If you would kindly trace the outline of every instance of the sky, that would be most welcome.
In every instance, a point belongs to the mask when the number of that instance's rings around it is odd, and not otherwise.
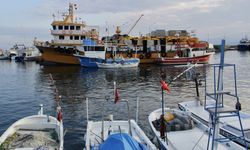
[[[227,44],[237,44],[241,38],[248,36],[250,39],[250,0],[70,0],[1,0],[0,11],[0,48],[8,49],[16,43],[31,46],[35,37],[39,40],[49,41],[53,38],[50,34],[51,24],[53,20],[53,14],[57,15],[64,12],[67,12],[69,2],[77,4],[77,17],[85,21],[87,25],[94,26],[98,26],[101,36],[105,36],[105,29],[108,28],[110,35],[114,33],[116,26],[121,26],[122,33],[126,34],[141,15],[142,13],[144,15],[135,27],[131,32],[132,36],[144,35],[153,30],[159,29],[172,30],[182,30],[195,31],[195,36],[202,40],[208,41],[214,44],[219,44],[221,39],[225,38]]]

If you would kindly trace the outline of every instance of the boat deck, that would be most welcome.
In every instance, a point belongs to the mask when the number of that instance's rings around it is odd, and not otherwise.
[[[196,127],[190,130],[178,131],[168,133],[168,138],[171,143],[169,143],[173,149],[183,150],[185,149],[190,150],[194,149],[195,150],[206,150],[207,148],[208,137],[208,133],[207,132],[202,130],[199,128]],[[233,147],[231,146],[233,145],[227,144],[228,146],[220,144],[218,144],[218,149],[221,150],[227,150]],[[192,136],[191,138],[190,136],[190,131]],[[179,138],[182,137],[181,139]]]
[[[207,126],[209,126],[209,114],[204,108],[204,106],[199,104],[200,103],[194,100],[193,100],[191,101],[183,102],[178,104],[180,109],[183,110],[187,111],[191,113],[194,119],[196,119],[203,124]],[[225,134],[230,134],[241,135],[239,122],[238,117],[223,117],[225,118],[220,118],[221,128],[221,132],[223,131],[228,132]],[[250,114],[245,114],[247,113],[240,112],[240,115],[244,132],[245,134],[245,138],[248,144],[248,147],[250,147]],[[225,106],[226,108],[229,106]],[[229,113],[228,113],[229,115],[231,114]]]
[[[3,150],[4,149],[8,149],[25,148],[31,149],[35,148],[35,149],[39,148],[48,149],[58,149],[59,147],[59,142],[56,131],[52,129],[38,130],[34,130],[20,129],[15,132],[15,133],[8,137],[2,145]]]
[[[129,134],[129,126],[128,121],[104,121],[104,140],[106,140],[110,134],[119,133],[125,133]],[[89,125],[90,127],[89,132],[89,139],[85,139],[88,140],[90,145],[94,150],[95,148],[98,149],[99,147],[100,143],[102,143],[102,133],[101,135],[102,129],[102,122],[90,122]],[[131,121],[131,125],[132,137],[138,142],[143,144],[149,149],[156,149],[155,147],[146,136],[140,129],[132,119]]]

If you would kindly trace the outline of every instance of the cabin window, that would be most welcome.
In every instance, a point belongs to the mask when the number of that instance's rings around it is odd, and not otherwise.
[[[73,36],[70,36],[70,40],[73,40]]]
[[[56,30],[56,26],[53,25],[53,30]]]
[[[64,40],[64,36],[62,35],[60,35],[59,38],[60,40]]]
[[[85,39],[85,36],[81,36],[81,40]]]
[[[64,26],[64,30],[68,30],[69,28],[69,26]]]
[[[75,40],[79,40],[79,36],[75,36]]]
[[[76,26],[76,30],[80,30],[80,26]]]
[[[58,29],[61,30],[63,29],[63,26],[58,26]]]
[[[75,26],[70,26],[70,30],[74,30],[75,28]]]

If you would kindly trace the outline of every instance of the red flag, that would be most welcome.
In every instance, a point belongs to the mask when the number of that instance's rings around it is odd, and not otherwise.
[[[170,89],[166,82],[162,80],[160,80],[161,86],[162,89],[168,91],[166,92],[170,93]]]
[[[117,88],[115,90],[115,101],[113,102],[117,103],[120,99],[120,96]]]
[[[57,115],[57,119],[60,123],[62,119],[62,113],[60,109]]]
[[[115,105],[120,99],[120,96],[117,88],[116,87],[116,82],[114,82],[114,94],[115,98],[114,96],[114,101]]]

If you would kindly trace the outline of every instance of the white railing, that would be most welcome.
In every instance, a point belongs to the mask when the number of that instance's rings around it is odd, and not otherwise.
[[[75,45],[73,44],[81,45],[83,43],[80,39],[79,41],[74,40],[54,40],[54,43],[61,44],[72,44]]]
[[[71,34],[76,35],[81,35],[86,34],[86,30],[51,30],[51,34],[65,35],[69,34],[67,35],[73,35]]]

